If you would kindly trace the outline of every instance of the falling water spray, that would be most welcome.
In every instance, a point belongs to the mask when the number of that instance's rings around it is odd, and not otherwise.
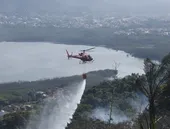
[[[66,89],[61,89],[56,93],[55,97],[47,98],[45,102],[45,106],[43,108],[42,112],[40,116],[39,122],[36,123],[36,127],[35,125],[34,128],[31,127],[31,121],[30,123],[27,128],[27,129],[65,129],[65,128],[69,122],[70,123],[74,113],[77,108],[77,107],[80,102],[85,89],[86,81],[86,79],[82,79],[84,80],[80,82],[72,85],[70,86]]]

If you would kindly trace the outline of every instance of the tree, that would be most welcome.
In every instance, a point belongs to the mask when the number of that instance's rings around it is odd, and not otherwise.
[[[111,124],[111,122],[113,119],[112,118],[113,104],[114,95],[115,87],[111,84],[108,82],[107,82],[111,87],[111,93],[112,95],[110,104],[110,108],[109,119],[109,124]],[[114,76],[114,80],[118,79],[117,78],[118,70],[119,65],[121,64],[114,61],[114,71],[117,71],[116,75]]]
[[[3,129],[14,129],[23,128],[25,127],[27,123],[31,112],[27,112],[27,111],[25,112],[17,112],[11,113],[4,115],[2,120],[0,124],[0,128],[2,126]]]
[[[165,84],[167,83],[170,78],[170,54],[168,54],[168,55],[164,57],[160,64],[150,60],[149,58],[145,59],[144,64],[144,69],[145,75],[144,75],[137,79],[137,85],[139,85],[141,89],[141,90],[145,95],[148,99],[149,103],[149,128],[151,129],[155,129],[155,125],[157,120],[156,117],[156,103],[155,101],[157,100],[161,93],[162,92],[160,87]]]

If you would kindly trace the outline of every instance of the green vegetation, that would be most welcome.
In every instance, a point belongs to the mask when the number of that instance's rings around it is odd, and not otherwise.
[[[73,77],[68,77],[49,79],[36,81],[28,82],[17,82],[0,84],[0,103],[4,103],[4,104],[8,102],[9,103],[21,102],[25,102],[28,101],[28,93],[40,90],[41,91],[47,91],[48,89],[52,89],[58,87],[70,86],[68,85],[74,82],[76,82],[82,79],[82,76],[71,76]],[[95,85],[97,85],[104,80],[104,77],[110,77],[115,75],[116,73],[116,71],[112,70],[98,70],[100,71],[96,71],[87,73],[87,75],[88,77],[86,90]]]
[[[95,129],[99,128],[101,126],[105,129],[109,128],[108,122],[102,122],[97,120],[92,120],[88,117],[87,112],[91,114],[93,110],[99,107],[108,108],[111,101],[113,99],[113,107],[120,110],[124,112],[124,114],[130,118],[133,118],[137,111],[132,106],[129,102],[129,98],[130,99],[135,101],[136,97],[137,94],[135,93],[139,92],[139,88],[136,84],[136,79],[140,76],[136,74],[132,74],[122,79],[117,79],[113,81],[112,81],[108,84],[107,80],[99,85],[93,87],[85,92],[82,98],[81,103],[78,107],[74,116],[73,122],[68,126],[68,129],[77,129],[77,127],[79,127],[86,128],[87,126],[92,127]],[[128,122],[124,122],[124,123],[116,125],[113,124],[112,123],[110,128],[115,128],[120,129],[117,127],[123,128],[123,124],[127,125],[126,128],[129,128]],[[113,96],[114,96],[112,99],[112,90],[114,88]],[[85,120],[86,122],[88,124],[85,124]],[[84,125],[83,123],[84,121]]]
[[[78,121],[74,120],[72,122],[69,127],[65,128],[68,129],[88,129],[86,128],[93,129],[129,129],[131,128],[130,123],[127,122],[121,123],[114,125],[115,124],[110,125],[106,123],[99,120],[87,119],[89,120],[85,119],[79,119]]]
[[[141,87],[141,89],[145,95],[146,96],[148,97],[149,103],[149,112],[148,110],[149,117],[147,121],[148,125],[147,129],[148,128],[152,129],[156,129],[156,121],[160,118],[157,118],[156,108],[156,104],[155,102],[159,96],[160,96],[163,91],[164,88],[167,84],[170,79],[170,54],[166,56],[165,56],[161,63],[162,64],[157,64],[153,62],[149,59],[146,59],[144,63],[145,69],[144,67],[145,75],[146,76],[143,76],[137,80],[137,84]]]
[[[20,129],[24,127],[25,127],[25,126],[28,121],[30,114],[30,112],[15,112],[17,113],[12,113],[4,115],[2,120],[0,122],[0,128],[3,129]]]
[[[115,101],[117,102],[112,105],[115,107],[117,107],[122,110],[123,109],[126,107],[122,106],[120,106],[126,102],[121,100],[126,100],[127,98],[131,98],[135,97],[135,93],[137,90],[137,88],[135,84],[135,79],[137,79],[138,75],[133,74],[130,76],[128,76],[122,79],[117,79],[114,81],[110,82],[109,86],[108,83],[109,82],[104,82],[97,86],[95,86],[87,91],[85,93],[82,99],[82,103],[89,104],[93,105],[93,108],[100,106],[103,107],[109,104],[112,98],[112,88],[114,88],[114,96],[113,100],[115,103]],[[125,106],[128,107],[126,104]]]

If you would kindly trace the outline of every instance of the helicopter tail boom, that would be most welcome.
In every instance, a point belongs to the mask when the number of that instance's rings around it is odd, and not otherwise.
[[[67,50],[66,51],[68,59],[72,56],[71,55],[70,56]]]

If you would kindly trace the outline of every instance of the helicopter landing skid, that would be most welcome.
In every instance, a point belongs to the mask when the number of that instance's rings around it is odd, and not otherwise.
[[[79,64],[89,64],[93,63],[94,60],[88,62],[84,61],[86,62],[80,61]]]
[[[79,64],[86,64],[86,62],[80,61]]]

